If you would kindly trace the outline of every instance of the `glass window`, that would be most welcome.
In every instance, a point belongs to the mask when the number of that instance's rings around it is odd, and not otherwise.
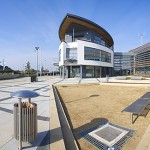
[[[95,51],[94,60],[99,61],[101,61],[101,51],[97,49],[95,49]]]
[[[66,48],[66,59],[73,59],[77,60],[77,48]]]
[[[93,60],[100,61],[101,59],[100,50],[93,48],[88,47],[84,47],[84,59],[87,60]]]
[[[65,37],[65,42],[72,42],[72,35],[66,34]]]
[[[103,51],[101,51],[101,61],[104,62],[111,62],[111,54],[107,52]]]
[[[98,44],[101,44],[101,38],[99,36],[95,35],[94,38],[94,42]]]
[[[86,77],[94,77],[94,66],[86,66]]]
[[[105,42],[102,38],[101,41],[101,45],[105,46]]]
[[[107,62],[111,63],[111,54],[107,52],[97,49],[88,47],[84,47],[84,59],[87,60],[93,60],[98,61]]]
[[[59,51],[59,61],[61,61],[61,48]]]
[[[75,29],[73,33],[73,28],[71,33],[71,31],[66,33],[65,36],[65,41],[68,42],[73,42],[77,40],[83,40],[92,42],[109,48],[112,50],[113,50],[113,46],[110,46],[105,39],[104,39],[98,34],[92,30],[88,30],[84,29],[86,30],[83,29],[82,31],[76,31]],[[79,27],[83,28],[82,26],[76,25]]]

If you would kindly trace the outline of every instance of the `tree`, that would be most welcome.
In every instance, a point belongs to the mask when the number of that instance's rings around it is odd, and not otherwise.
[[[29,61],[28,61],[25,67],[25,72],[29,75],[31,70],[31,66]]]
[[[42,75],[44,72],[44,67],[42,65],[41,70]]]

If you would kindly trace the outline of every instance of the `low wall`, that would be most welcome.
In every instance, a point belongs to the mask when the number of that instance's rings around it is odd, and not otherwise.
[[[14,79],[17,78],[26,77],[23,75],[17,74],[11,75],[13,74],[0,74],[0,80]]]
[[[79,150],[79,149],[77,145],[76,140],[74,138],[71,128],[65,113],[60,100],[59,95],[55,86],[53,86],[54,93],[56,101],[57,108],[58,112],[61,125],[63,136],[65,144],[66,150]]]

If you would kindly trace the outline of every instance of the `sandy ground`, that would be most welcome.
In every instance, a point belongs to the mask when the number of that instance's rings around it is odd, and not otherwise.
[[[139,98],[147,92],[150,92],[150,88],[146,88],[141,86],[132,86],[128,85],[124,86],[118,85],[119,86],[114,85],[86,84],[80,84],[76,85],[57,85],[57,87],[59,91],[64,103],[69,115],[69,119],[70,119],[72,124],[73,132],[82,150],[94,150],[95,148],[89,143],[85,140],[79,137],[78,134],[83,131],[88,129],[101,123],[102,122],[108,121],[112,123],[124,126],[136,130],[136,131],[133,137],[128,141],[125,144],[122,149],[125,150],[134,150],[142,137],[144,133],[150,122],[150,112],[146,117],[146,118],[142,116],[139,117],[134,124],[131,124],[130,119],[130,114],[125,112],[121,112],[123,109]]]

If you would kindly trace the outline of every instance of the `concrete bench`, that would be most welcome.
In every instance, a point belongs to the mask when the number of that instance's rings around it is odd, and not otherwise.
[[[117,76],[116,79],[119,80],[126,80],[126,76]]]
[[[131,79],[134,80],[142,80],[143,77],[137,76],[132,76]]]

